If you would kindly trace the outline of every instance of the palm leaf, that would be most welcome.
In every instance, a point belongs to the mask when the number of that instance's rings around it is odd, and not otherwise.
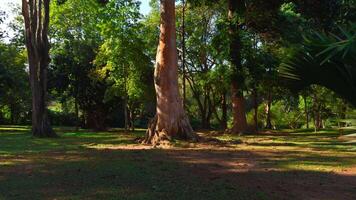
[[[356,106],[356,37],[355,24],[347,28],[339,28],[340,32],[338,35],[334,34],[316,33],[305,38],[304,43],[304,48],[300,50],[297,54],[281,65],[280,70],[280,76],[293,88],[299,90],[313,84],[316,84],[324,86],[334,91],[354,105]]]

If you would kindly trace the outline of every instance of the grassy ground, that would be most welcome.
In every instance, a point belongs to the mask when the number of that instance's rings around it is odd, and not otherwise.
[[[0,199],[205,199],[341,199],[339,200],[356,199],[356,143],[341,140],[336,132],[332,130],[321,132],[316,134],[306,130],[293,131],[287,130],[276,133],[266,133],[258,135],[237,136],[225,135],[214,135],[214,133],[199,133],[205,136],[219,139],[203,143],[194,143],[178,142],[168,149],[157,149],[137,144],[135,138],[142,136],[142,131],[126,134],[119,131],[96,133],[83,130],[75,132],[68,129],[56,129],[62,137],[55,139],[35,139],[30,136],[28,127],[18,126],[1,126],[0,131]]]

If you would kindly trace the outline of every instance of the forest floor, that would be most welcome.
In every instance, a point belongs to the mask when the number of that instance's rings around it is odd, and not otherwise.
[[[75,131],[64,128],[56,129],[61,137],[54,139],[36,139],[31,137],[27,127],[19,126],[0,126],[0,199],[165,199],[205,199],[247,199],[273,199],[356,200],[356,141],[341,139],[337,132],[331,130],[315,133],[306,130],[273,132],[242,136],[221,135],[214,132],[198,132],[204,137],[215,138],[202,143],[175,142],[171,147],[163,149],[137,144],[135,138],[143,136],[144,132],[124,133],[118,130],[97,133],[85,130]]]

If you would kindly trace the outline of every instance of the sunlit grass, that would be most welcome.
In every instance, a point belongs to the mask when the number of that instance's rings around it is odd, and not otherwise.
[[[300,171],[314,173],[338,173],[347,168],[356,166],[356,146],[340,139],[337,130],[328,130],[317,134],[304,130],[292,131],[283,129],[283,134],[274,133],[262,135],[208,135],[221,140],[222,144],[213,145],[178,141],[174,141],[169,151],[177,152],[178,156],[186,151],[202,154],[202,158],[195,156],[186,160],[177,160],[173,157],[169,157],[164,149],[154,149],[148,146],[143,146],[137,142],[136,138],[144,136],[144,129],[133,132],[124,133],[122,129],[113,129],[107,132],[94,132],[82,129],[76,132],[72,127],[54,128],[61,137],[52,139],[40,139],[32,137],[28,127],[15,126],[11,127],[2,126],[0,130],[0,184],[6,185],[0,189],[0,199],[20,199],[25,198],[38,199],[44,196],[50,199],[110,199],[114,196],[120,199],[180,199],[191,198],[193,193],[196,199],[228,199],[232,196],[237,196],[241,199],[269,199],[263,192],[245,190],[227,183],[222,180],[204,181],[194,172],[188,176],[186,170],[191,171],[190,166],[209,165],[210,160],[204,156],[215,152],[217,157],[222,153],[244,152],[248,153],[249,157],[239,157],[227,166],[232,167],[237,163],[248,163],[248,159],[254,159],[253,164],[246,165],[253,170],[265,172],[265,168],[287,173],[295,171]],[[53,191],[38,191],[37,188],[52,188]],[[13,198],[7,191],[11,191],[16,194]],[[235,169],[228,167],[227,171]],[[220,167],[220,162],[215,164]],[[21,193],[16,192],[21,188]]]

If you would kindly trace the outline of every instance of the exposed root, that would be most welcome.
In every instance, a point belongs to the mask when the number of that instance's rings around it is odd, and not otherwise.
[[[146,132],[146,136],[145,137],[141,143],[144,144],[149,144],[155,146],[171,146],[171,142],[173,138],[179,139],[190,140],[195,142],[199,140],[199,136],[195,133],[194,132],[190,125],[188,120],[184,116],[177,124],[177,130],[178,130],[177,134],[172,136],[166,129],[158,130],[157,129],[157,123],[158,119],[157,115],[149,121],[148,128]]]

